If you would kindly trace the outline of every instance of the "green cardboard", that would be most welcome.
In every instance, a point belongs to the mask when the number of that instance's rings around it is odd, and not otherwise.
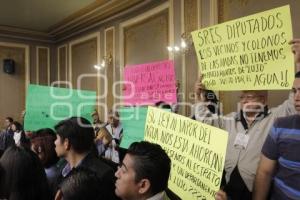
[[[53,128],[60,121],[69,117],[76,116],[80,116],[92,121],[91,114],[95,108],[96,102],[96,92],[92,91],[70,89],[44,86],[34,85],[29,85],[27,90],[26,103],[26,111],[24,125],[24,129],[28,131],[35,131],[42,128]]]
[[[144,135],[145,125],[148,107],[127,107],[129,108],[124,107],[119,110],[121,123],[122,123],[123,131],[123,135],[120,147],[125,148],[127,149],[130,145],[131,143],[144,140]]]

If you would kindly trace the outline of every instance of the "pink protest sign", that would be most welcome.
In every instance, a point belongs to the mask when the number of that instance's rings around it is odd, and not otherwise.
[[[126,66],[124,72],[124,80],[126,81],[125,86],[123,92],[123,96],[125,105],[153,105],[158,102],[161,101],[165,102],[169,104],[177,103],[176,92],[176,80],[175,74],[174,65],[173,61],[167,60],[158,62],[143,64],[131,66]]]

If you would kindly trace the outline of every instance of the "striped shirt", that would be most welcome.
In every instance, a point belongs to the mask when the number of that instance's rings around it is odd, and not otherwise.
[[[280,118],[276,121],[271,129],[270,133],[267,138],[263,147],[262,152],[269,159],[278,161],[278,166],[276,172],[274,176],[274,185],[272,193],[272,199],[283,199],[300,200],[300,115],[293,115],[285,118]]]

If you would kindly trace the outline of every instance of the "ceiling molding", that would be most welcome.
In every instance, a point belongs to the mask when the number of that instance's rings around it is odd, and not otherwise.
[[[50,27],[47,32],[34,31],[21,28],[12,27],[8,26],[0,26],[0,36],[8,38],[16,39],[20,39],[39,42],[53,43],[57,43],[82,33],[90,30],[102,24],[140,9],[150,4],[150,3],[157,2],[157,0],[97,0],[85,8],[84,8],[76,12],[57,24]]]
[[[47,33],[36,31],[28,30],[26,29],[13,27],[0,25],[0,36],[2,37],[14,39],[18,39],[34,41],[39,42],[54,43],[54,37]]]
[[[147,0],[143,0],[140,2],[140,0],[138,0],[140,3],[137,4],[128,8],[121,10],[123,11],[118,11],[118,12],[112,15],[108,16],[104,16],[100,18],[97,18],[91,21],[82,24],[84,25],[72,28],[74,29],[66,30],[60,34],[56,35],[56,42],[60,42],[67,39],[88,31],[103,24],[113,20],[117,18],[120,18],[135,11],[139,10],[153,2],[153,0]],[[133,0],[128,0],[131,1],[133,2]],[[154,1],[158,1],[156,0],[154,0]]]

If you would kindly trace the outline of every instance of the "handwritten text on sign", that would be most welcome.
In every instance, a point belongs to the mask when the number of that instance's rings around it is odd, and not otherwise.
[[[167,112],[157,108],[152,107],[148,107],[145,129],[145,140],[156,143],[162,146],[171,159],[172,163],[171,174],[169,180],[169,188],[179,196],[179,198],[193,200],[204,199],[211,200],[215,198],[215,193],[219,190],[225,159],[225,155],[228,136],[227,132],[173,113]]]
[[[124,99],[125,105],[153,105],[159,101],[163,101],[170,104],[177,102],[176,94],[174,62],[169,60],[168,60],[158,62],[125,67],[124,76],[125,81],[127,82],[125,88],[124,93]]]
[[[294,69],[293,56],[288,43],[292,38],[292,29],[290,11],[289,6],[285,6],[235,20],[192,32],[193,39],[201,72],[203,75],[203,82],[208,89],[217,90],[250,90],[273,89],[290,89],[294,75]]]

